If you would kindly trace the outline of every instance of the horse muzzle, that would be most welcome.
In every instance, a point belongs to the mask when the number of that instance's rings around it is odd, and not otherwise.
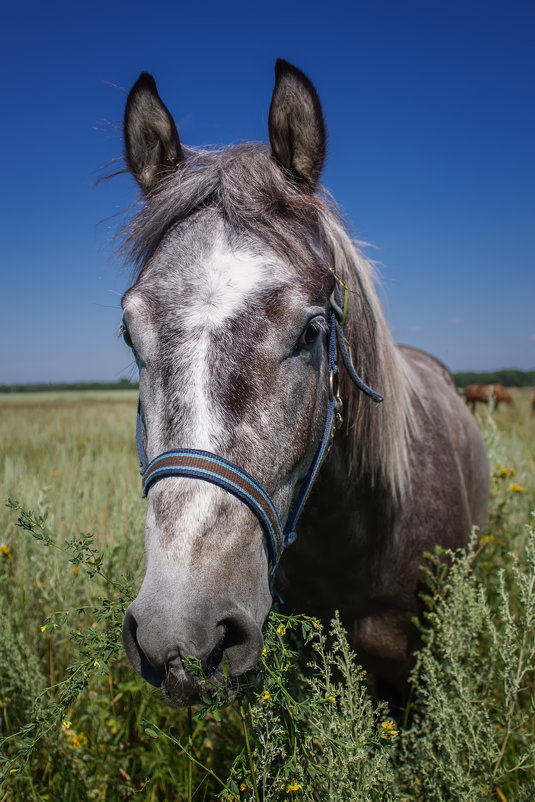
[[[222,687],[226,688],[229,698],[234,697],[238,684],[238,678],[254,667],[260,656],[263,644],[262,630],[249,614],[231,604],[215,609],[196,611],[195,620],[185,615],[175,622],[163,616],[152,613],[140,603],[139,596],[127,609],[123,626],[123,643],[130,662],[138,674],[152,685],[160,687],[169,703],[178,706],[187,706],[201,702],[201,697],[212,696],[214,691]]]

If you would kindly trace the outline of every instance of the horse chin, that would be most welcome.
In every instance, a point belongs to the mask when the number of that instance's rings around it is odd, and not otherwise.
[[[161,685],[162,692],[167,703],[176,707],[188,707],[201,704],[229,703],[236,698],[238,690],[238,678],[226,678],[221,670],[217,670],[204,680],[200,680],[187,673],[180,661],[175,664],[170,664],[165,678]]]

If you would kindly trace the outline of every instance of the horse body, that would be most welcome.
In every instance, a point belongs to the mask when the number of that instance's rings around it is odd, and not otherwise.
[[[501,384],[489,385],[484,385],[472,384],[464,388],[463,393],[467,404],[471,406],[472,411],[474,411],[476,402],[479,402],[487,404],[492,400],[494,404],[494,409],[497,409],[500,403],[505,403],[509,405],[513,405],[513,400],[511,394]]]
[[[281,568],[281,595],[292,611],[305,611],[328,622],[334,609],[339,609],[351,641],[363,665],[398,687],[408,676],[411,649],[416,644],[416,632],[410,621],[419,613],[417,592],[421,579],[422,552],[438,545],[449,548],[464,547],[472,525],[484,526],[488,497],[488,475],[486,471],[486,453],[467,408],[459,403],[453,379],[438,361],[421,351],[401,347],[402,357],[409,362],[418,388],[418,397],[413,407],[418,433],[411,438],[407,466],[411,481],[402,501],[380,483],[374,486],[364,479],[356,481],[350,470],[347,457],[350,447],[346,437],[340,437],[323,469],[304,515],[299,537],[294,546],[285,554]]]
[[[299,70],[279,60],[269,118],[270,146],[243,145],[216,152],[185,149],[150,76],[143,74],[130,93],[125,116],[126,159],[145,195],[143,208],[130,227],[128,245],[138,268],[133,284],[123,298],[125,340],[133,349],[140,373],[140,438],[148,460],[176,448],[202,450],[247,472],[269,495],[283,522],[329,428],[325,418],[336,383],[331,365],[329,324],[336,285],[349,291],[345,334],[361,378],[386,396],[379,406],[356,388],[340,364],[339,375],[345,425],[336,435],[299,524],[297,542],[283,553],[275,586],[288,608],[329,619],[338,608],[361,660],[393,682],[403,682],[408,669],[422,552],[438,543],[452,547],[465,545],[472,525],[484,523],[488,488],[488,467],[482,437],[443,364],[419,351],[394,346],[375,291],[373,267],[352,243],[341,220],[317,185],[325,150],[325,132],[319,101],[312,85]],[[192,704],[203,685],[188,672],[187,657],[196,657],[213,680],[231,684],[256,663],[262,648],[262,626],[272,602],[268,570],[269,550],[258,519],[238,497],[211,483],[169,474],[150,486],[145,533],[146,571],[141,590],[127,611],[123,633],[126,651],[136,670],[176,704]]]

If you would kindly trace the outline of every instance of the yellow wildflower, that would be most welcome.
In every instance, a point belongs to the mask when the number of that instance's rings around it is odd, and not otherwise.
[[[265,647],[262,651],[261,655],[264,659],[266,657],[268,653],[268,649],[266,648]]]
[[[286,633],[286,628],[284,624],[280,624],[276,631],[282,638]]]
[[[115,735],[118,731],[118,729],[119,729],[117,720],[113,719],[109,719],[106,723],[108,728],[109,729],[111,733]]]
[[[88,743],[88,739],[84,733],[77,734],[79,735],[73,734],[71,737],[71,745],[76,748],[80,748],[84,746]]]
[[[96,660],[95,659],[93,666],[94,664],[94,667],[98,668],[100,667],[100,663]]]
[[[294,777],[291,781],[290,783],[287,787],[286,789],[286,793],[290,793],[295,792],[302,788],[301,787],[301,786]]]
[[[12,559],[12,554],[10,549],[8,545],[4,544],[0,546],[0,552],[7,560],[11,561]]]
[[[513,468],[500,468],[498,464],[495,471],[494,476],[498,478],[502,478],[516,475],[516,470]]]
[[[385,738],[394,737],[398,735],[399,733],[395,726],[395,723],[391,720],[386,720],[381,723],[381,730],[382,728],[381,737]]]
[[[42,634],[47,628],[47,624],[45,624],[41,626],[41,629],[40,627]]]
[[[527,493],[527,490],[520,485],[515,483],[513,483],[510,488],[512,492],[521,493]]]
[[[65,731],[69,729],[72,725],[72,723],[68,720],[64,720],[62,723],[62,729]]]
[[[248,785],[244,782],[242,782],[240,786],[240,791],[242,791],[243,792],[248,790]]]
[[[263,695],[263,701],[266,701],[270,696],[269,692],[266,690],[264,690]]]

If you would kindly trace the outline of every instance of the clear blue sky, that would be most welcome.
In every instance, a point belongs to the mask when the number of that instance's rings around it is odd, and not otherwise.
[[[135,376],[127,349],[115,335],[121,318],[120,297],[129,279],[114,251],[113,237],[137,191],[132,178],[124,176],[94,188],[95,171],[123,152],[120,125],[127,91],[143,69],[155,75],[161,95],[175,116],[183,142],[194,145],[221,144],[247,139],[266,140],[274,61],[280,55],[308,73],[321,96],[329,133],[328,159],[323,178],[360,238],[375,245],[368,253],[381,262],[387,314],[396,340],[430,350],[454,369],[535,368],[535,102],[535,4],[530,0],[371,0],[347,2],[169,2],[20,2],[4,6],[0,38],[2,126],[1,250],[0,383],[103,379]]]

